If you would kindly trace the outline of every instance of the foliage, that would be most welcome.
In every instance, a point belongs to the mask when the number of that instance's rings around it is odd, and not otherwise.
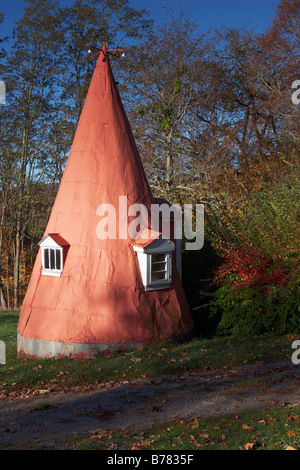
[[[7,105],[0,107],[0,248],[0,306],[17,308],[24,296],[36,253],[37,243],[44,231],[63,171],[94,67],[93,61],[89,59],[88,49],[93,46],[99,51],[104,41],[110,41],[111,45],[120,38],[138,41],[152,24],[145,10],[135,10],[128,5],[128,0],[76,1],[70,6],[63,7],[53,0],[25,0],[24,5],[24,15],[16,24],[13,34],[10,53],[4,55],[0,49],[1,77],[5,82],[7,91]],[[0,12],[0,24],[4,18]]]
[[[214,213],[220,222],[214,221],[213,228],[215,232],[215,247],[224,260],[216,273],[215,281],[218,286],[213,299],[213,313],[221,312],[222,318],[218,328],[220,333],[245,334],[260,334],[270,331],[278,333],[299,332],[300,293],[299,258],[300,223],[298,206],[300,193],[299,174],[299,167],[295,167],[281,179],[266,185],[264,189],[237,206],[229,198],[225,198]]]
[[[128,0],[75,0],[66,6],[52,0],[25,0],[23,17],[16,23],[9,54],[6,41],[0,39],[1,77],[7,84],[7,106],[0,106],[0,302],[3,307],[18,306],[24,295],[36,252],[36,244],[45,228],[72,142],[96,60],[88,58],[88,50],[98,51],[105,40],[110,49],[118,45],[126,48],[125,60],[111,54],[111,63],[154,196],[167,198],[171,203],[206,203],[206,212],[214,226],[210,230],[222,240],[212,246],[210,234],[201,254],[193,258],[185,253],[185,286],[193,309],[199,300],[204,303],[203,289],[211,296],[216,285],[210,286],[218,255],[222,254],[225,263],[218,273],[218,311],[236,304],[236,319],[241,305],[248,311],[258,302],[257,293],[261,295],[262,317],[271,309],[275,316],[273,322],[283,325],[294,312],[298,294],[296,283],[298,267],[293,242],[295,207],[288,195],[298,197],[295,192],[277,186],[277,195],[266,186],[277,182],[288,168],[294,169],[299,155],[299,106],[293,105],[291,98],[291,85],[299,76],[299,0],[280,0],[272,25],[260,36],[246,29],[221,27],[216,32],[204,31],[181,12],[179,17],[169,12],[165,22],[155,26],[147,11],[130,8]],[[242,301],[238,302],[234,288],[243,293]],[[211,322],[207,315],[200,323],[214,324],[216,316]],[[229,273],[235,273],[237,280],[229,279]],[[292,302],[284,307],[285,299]],[[262,319],[262,330],[267,327]]]

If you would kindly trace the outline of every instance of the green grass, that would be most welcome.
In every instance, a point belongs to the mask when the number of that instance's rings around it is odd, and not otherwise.
[[[274,362],[290,360],[292,352],[291,348],[292,338],[287,336],[283,337],[276,337],[270,336],[251,338],[223,338],[205,339],[197,338],[185,343],[181,343],[174,341],[163,341],[140,350],[130,352],[116,353],[109,356],[100,355],[92,359],[81,360],[59,359],[27,359],[23,357],[18,357],[16,350],[16,341],[19,312],[0,312],[0,339],[6,343],[6,364],[0,366],[0,395],[15,396],[26,393],[37,393],[41,390],[54,390],[68,389],[74,387],[91,387],[109,381],[119,383],[123,381],[140,380],[150,377],[169,374],[174,375],[187,375],[194,372],[220,368],[225,368],[260,362]]]
[[[269,410],[246,412],[239,415],[226,415],[202,418],[192,418],[187,421],[179,420],[156,425],[147,430],[135,434],[125,430],[110,431],[100,430],[76,444],[76,449],[81,450],[173,450],[300,450],[300,433],[299,429],[300,415],[300,407],[295,408],[280,408]]]
[[[109,382],[116,384],[126,381],[143,380],[149,377],[164,375],[187,375],[207,370],[224,369],[250,364],[289,361],[292,353],[291,344],[295,338],[287,336],[281,337],[270,336],[247,338],[235,338],[231,337],[210,339],[196,338],[188,342],[164,341],[136,351],[96,357],[88,360],[48,359],[33,360],[18,356],[16,350],[18,312],[0,312],[0,339],[6,343],[6,364],[0,364],[0,397],[18,397],[24,395],[40,394],[44,391],[69,390],[73,388],[81,390]],[[74,449],[155,450],[235,450],[243,449],[264,450],[300,449],[300,407],[277,407],[266,410],[244,412],[238,415],[223,415],[203,418],[195,417],[187,421],[176,419],[172,422],[157,424],[149,429],[134,433],[130,428],[111,431],[103,430],[79,437],[66,438],[66,445]],[[245,380],[244,387],[253,385]],[[42,409],[51,405],[41,403]]]

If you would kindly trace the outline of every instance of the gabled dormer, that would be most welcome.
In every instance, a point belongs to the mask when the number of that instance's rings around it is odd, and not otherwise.
[[[63,268],[67,252],[69,245],[59,234],[51,233],[53,234],[48,234],[38,243],[41,248],[42,264],[42,275],[60,277],[63,271]]]
[[[172,253],[175,249],[174,243],[168,239],[164,238],[161,234],[157,238],[148,240],[140,239],[135,240],[133,247],[134,251],[137,253],[142,280],[146,291],[170,288],[172,283]]]

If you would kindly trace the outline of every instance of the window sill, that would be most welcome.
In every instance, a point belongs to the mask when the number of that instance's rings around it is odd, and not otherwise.
[[[42,275],[47,276],[57,277],[61,277],[62,271],[48,270],[43,269],[42,271]]]
[[[145,286],[145,290],[148,291],[158,290],[167,289],[171,288],[171,282],[167,282],[169,283],[161,284],[149,285]]]

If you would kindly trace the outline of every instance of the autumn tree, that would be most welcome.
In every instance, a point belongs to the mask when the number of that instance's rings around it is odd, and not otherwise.
[[[3,75],[7,88],[7,98],[9,106],[2,113],[3,120],[0,153],[3,182],[7,191],[2,193],[7,196],[2,213],[2,226],[6,235],[6,246],[10,264],[13,264],[13,276],[8,275],[9,281],[13,277],[13,290],[14,308],[18,307],[21,296],[20,283],[20,272],[23,277],[22,288],[26,282],[26,262],[32,263],[32,249],[36,244],[44,229],[64,167],[94,65],[89,58],[88,50],[93,44],[99,49],[109,36],[111,41],[116,40],[122,35],[129,37],[139,37],[142,33],[142,28],[152,24],[144,20],[144,11],[137,12],[129,7],[127,0],[106,1],[76,2],[70,7],[60,8],[58,3],[52,0],[26,0],[23,16],[16,26],[13,36],[14,41],[10,55],[5,59]]]
[[[212,299],[210,312],[221,315],[218,331],[228,334],[260,334],[273,331],[280,334],[298,331],[299,295],[299,210],[299,107],[293,105],[291,84],[299,75],[299,39],[297,35],[299,22],[299,2],[290,0],[280,2],[273,24],[266,33],[259,35],[235,29],[223,31],[222,37],[225,41],[219,52],[219,61],[223,67],[223,85],[220,89],[220,97],[227,121],[224,137],[224,157],[228,163],[228,170],[224,175],[225,184],[219,186],[219,190],[209,202],[209,214],[207,226],[214,246],[222,261],[214,279],[215,291]]]
[[[137,11],[130,7],[127,0],[100,0],[83,1],[77,0],[70,6],[60,9],[60,15],[62,22],[64,48],[61,50],[64,73],[60,79],[62,85],[61,104],[63,113],[69,118],[73,125],[73,136],[83,105],[95,64],[95,58],[89,58],[100,50],[105,41],[108,48],[116,47],[121,40],[123,47],[132,39],[137,40],[151,27],[153,21],[149,20],[145,10]]]
[[[3,158],[3,147],[2,148],[2,153],[0,150],[0,164],[1,168],[0,177],[0,205],[1,209],[0,220],[0,305],[4,308],[8,307],[7,306],[6,298],[5,298],[2,280],[3,272],[2,260],[5,217],[6,210],[9,179],[8,176],[9,172],[9,168],[4,168],[7,162],[7,158]],[[7,119],[5,119],[5,107],[0,105],[0,141],[3,146],[3,141],[5,135],[7,135],[7,129],[5,129],[5,121],[7,124]],[[0,78],[2,77],[3,67],[2,61],[6,54],[5,50],[2,46],[0,49]],[[4,18],[4,16],[0,11],[0,29]],[[5,41],[5,39],[0,39],[1,46]]]
[[[3,47],[4,44],[7,39],[8,38],[1,38],[0,36],[0,46],[1,44],[0,51],[0,66],[1,64],[1,59],[3,59],[5,57],[6,53],[4,48]],[[1,31],[1,24],[3,23],[4,17],[3,13],[0,12],[0,33]],[[1,69],[0,67],[0,71],[1,73]]]
[[[127,60],[128,74],[126,78],[126,84],[130,92],[130,103],[129,112],[145,167],[152,186],[157,196],[167,196],[170,200],[174,201],[184,193],[190,194],[193,190],[193,154],[190,143],[193,135],[192,120],[199,104],[198,98],[207,86],[210,67],[210,44],[208,39],[198,31],[197,27],[189,19],[172,17],[164,25],[159,27],[135,50],[131,50]]]
[[[274,113],[282,120],[282,133],[285,139],[286,148],[286,152],[290,153],[290,148],[296,146],[299,152],[300,144],[299,119],[300,109],[298,105],[292,103],[292,85],[294,81],[299,80],[300,74],[299,58],[300,50],[300,0],[282,0],[277,7],[276,14],[272,24],[268,31],[259,38],[260,43],[264,50],[271,51],[273,59],[277,60],[278,66],[281,72],[281,81],[270,80],[269,83],[263,82],[267,85],[272,97]]]
[[[19,298],[19,273],[21,250],[21,246],[24,239],[31,203],[31,183],[32,179],[44,178],[49,161],[49,155],[45,143],[45,129],[49,121],[49,114],[53,109],[53,100],[56,84],[55,78],[59,65],[56,59],[56,55],[61,38],[56,4],[50,0],[45,1],[37,0],[28,0],[25,8],[23,17],[18,23],[13,35],[14,41],[11,53],[6,59],[4,77],[7,89],[7,98],[9,105],[9,112],[5,118],[10,122],[13,144],[10,148],[7,144],[1,146],[2,157],[5,158],[9,148],[10,165],[14,167],[15,171],[10,183],[13,189],[14,209],[10,214],[10,218],[14,220],[14,247],[13,251],[14,261],[14,307],[18,308]]]

